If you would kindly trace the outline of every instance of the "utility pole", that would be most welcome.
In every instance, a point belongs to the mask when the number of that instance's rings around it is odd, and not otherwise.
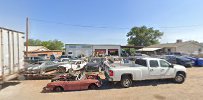
[[[26,57],[28,57],[28,38],[29,26],[28,22],[29,20],[27,16],[26,21]]]

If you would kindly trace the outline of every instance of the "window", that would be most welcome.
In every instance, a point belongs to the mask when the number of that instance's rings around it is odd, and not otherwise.
[[[147,64],[146,60],[138,59],[135,61],[135,64],[142,65],[142,66],[146,66],[147,68]]]
[[[167,61],[161,60],[160,59],[160,63],[161,67],[169,67],[169,63],[165,62]]]
[[[63,55],[59,58],[68,58],[68,56],[64,55]]]
[[[119,49],[108,49],[108,55],[114,56],[118,56],[119,55],[118,50]]]
[[[158,61],[156,60],[150,60],[150,67],[158,67],[159,65],[158,66]]]
[[[87,45],[82,45],[81,48],[91,48],[91,46]]]

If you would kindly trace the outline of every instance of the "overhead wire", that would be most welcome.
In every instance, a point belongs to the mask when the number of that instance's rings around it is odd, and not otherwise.
[[[59,22],[51,21],[36,19],[30,18],[31,21],[35,21],[39,22],[46,23],[58,24],[68,26],[80,27],[85,28],[94,28],[107,29],[107,28],[110,29],[129,29],[131,28],[121,27],[115,27],[103,26],[99,26],[85,25],[74,24],[70,24]]]
[[[49,23],[61,25],[68,26],[78,27],[85,28],[90,28],[105,29],[130,29],[132,28],[124,27],[115,27],[103,26],[99,26],[87,25],[73,24],[69,24],[60,22],[52,21],[43,20],[34,18],[30,18],[31,21],[34,21],[44,23]],[[202,24],[197,24],[199,25],[191,25],[177,26],[161,26],[156,28],[165,29],[172,29],[185,28],[194,27],[198,27],[203,26]]]

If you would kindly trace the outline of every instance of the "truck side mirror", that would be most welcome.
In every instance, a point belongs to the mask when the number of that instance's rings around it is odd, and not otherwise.
[[[171,68],[174,68],[174,65],[172,64],[168,66]]]

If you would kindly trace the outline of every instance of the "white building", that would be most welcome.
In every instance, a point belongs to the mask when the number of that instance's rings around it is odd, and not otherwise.
[[[65,54],[72,57],[77,57],[82,55],[87,56],[101,55],[105,56],[103,55],[116,56],[121,56],[121,45],[102,45],[86,44],[66,44],[65,46],[66,50]]]

